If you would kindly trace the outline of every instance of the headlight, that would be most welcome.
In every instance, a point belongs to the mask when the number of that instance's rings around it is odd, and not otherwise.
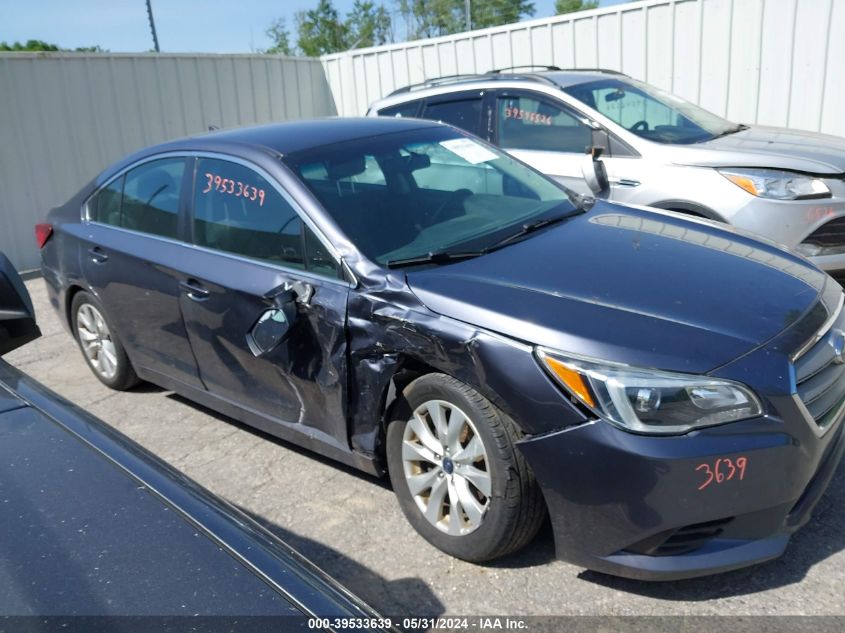
[[[736,382],[634,368],[629,366],[558,353],[538,348],[536,353],[541,363],[562,386],[582,403],[603,418],[629,431],[651,434],[680,434],[698,428],[736,421],[761,415],[762,408],[759,400],[749,388]]]
[[[717,169],[719,173],[741,188],[757,197],[780,200],[794,200],[831,197],[831,192],[827,185],[820,179],[792,172],[775,170],[750,168],[734,168],[730,169]]]

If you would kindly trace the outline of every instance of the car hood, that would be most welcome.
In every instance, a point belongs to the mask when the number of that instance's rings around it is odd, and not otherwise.
[[[705,220],[694,220],[669,212],[663,213],[600,202],[588,213],[486,255],[445,266],[409,271],[406,278],[412,291],[432,311],[528,343],[615,361],[668,370],[707,373],[773,338],[813,307],[829,278],[810,263],[778,247]]]
[[[706,142],[684,146],[673,145],[671,161],[679,164],[716,167],[723,166],[764,167],[793,170],[812,173],[837,175],[845,173],[845,138],[806,131],[772,127],[753,126],[748,129]]]

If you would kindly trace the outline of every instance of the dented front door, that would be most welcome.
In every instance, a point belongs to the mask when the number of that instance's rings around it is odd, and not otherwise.
[[[345,416],[346,350],[345,327],[348,286],[342,282],[222,256],[197,252],[190,257],[197,264],[187,277],[197,289],[184,288],[180,301],[190,342],[196,358],[201,380],[209,392],[243,408],[270,418],[282,424],[299,426],[302,431],[341,443],[346,443]],[[307,302],[301,294],[294,302],[295,313],[285,337],[272,349],[257,356],[249,343],[250,332],[265,312],[275,309],[264,295],[276,288],[285,286],[305,287],[311,289]]]

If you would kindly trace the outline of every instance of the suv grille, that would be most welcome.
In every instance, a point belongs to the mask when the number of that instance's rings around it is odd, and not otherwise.
[[[840,312],[833,324],[822,336],[819,340],[794,362],[796,384],[798,396],[820,429],[824,430],[834,422],[845,404],[845,364],[842,357],[837,354],[837,349],[842,350],[845,345],[845,314]]]
[[[804,240],[804,243],[810,243],[825,247],[845,246],[845,217],[841,217],[830,221],[820,227]]]

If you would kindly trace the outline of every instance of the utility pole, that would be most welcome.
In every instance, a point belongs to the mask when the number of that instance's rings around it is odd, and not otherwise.
[[[160,52],[159,44],[152,10],[151,5],[151,0],[146,0],[146,6],[151,30],[154,46],[155,52]]]
[[[465,0],[465,31],[472,31],[471,8],[471,0]]]

